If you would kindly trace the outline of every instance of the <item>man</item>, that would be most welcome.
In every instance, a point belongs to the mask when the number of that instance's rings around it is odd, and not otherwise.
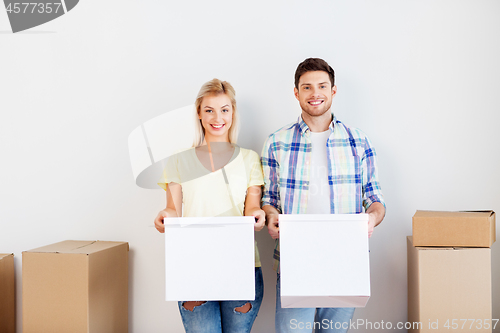
[[[370,238],[375,226],[381,223],[385,215],[385,205],[378,180],[375,151],[366,135],[357,129],[346,126],[335,117],[331,111],[331,105],[337,91],[334,71],[323,59],[310,58],[300,63],[296,70],[294,93],[303,111],[297,121],[271,134],[264,145],[262,159],[265,182],[262,202],[270,235],[277,240],[274,257],[277,273],[276,332],[311,332],[311,328],[303,331],[291,323],[304,323],[303,327],[316,327],[313,322],[321,322],[325,319],[340,323],[349,322],[353,315],[355,308],[323,308],[313,309],[281,308],[279,262],[279,227],[278,214],[353,214],[366,212],[369,216],[368,233]],[[324,332],[323,328],[316,328],[316,332]],[[347,332],[347,329],[342,329],[335,332]],[[328,327],[342,326],[349,326],[339,324]]]

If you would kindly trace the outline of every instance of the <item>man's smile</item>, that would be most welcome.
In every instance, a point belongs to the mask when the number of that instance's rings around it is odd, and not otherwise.
[[[323,103],[325,101],[321,100],[311,100],[313,101],[309,101],[308,103],[313,106],[317,106]]]

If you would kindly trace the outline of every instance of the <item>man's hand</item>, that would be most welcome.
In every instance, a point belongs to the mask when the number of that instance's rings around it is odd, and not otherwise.
[[[278,239],[279,237],[279,212],[273,206],[267,205],[263,207],[263,209],[266,214],[266,219],[267,223],[268,231],[270,235],[273,239]]]
[[[385,208],[382,203],[377,202],[373,202],[367,210],[366,213],[367,213],[369,218],[368,223],[368,237],[370,238],[372,235],[375,227],[380,224],[385,216]]]
[[[270,235],[273,239],[278,239],[279,237],[279,223],[278,218],[279,220],[279,215],[277,214],[271,214],[267,216],[268,222],[268,231]]]
[[[373,232],[375,227],[376,222],[375,215],[373,214],[368,214],[369,219],[368,222],[368,237],[371,238]]]

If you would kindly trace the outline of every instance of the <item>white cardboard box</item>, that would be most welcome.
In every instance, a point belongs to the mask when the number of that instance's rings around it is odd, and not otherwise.
[[[193,218],[184,217],[182,218],[169,218],[165,219],[166,297],[166,301],[197,301],[220,300],[255,300],[255,294],[254,217],[227,217]]]
[[[280,258],[281,302],[283,308],[349,307],[365,307],[370,295],[370,277],[367,214],[334,214],[330,215],[316,214],[287,214],[279,216],[280,236]]]

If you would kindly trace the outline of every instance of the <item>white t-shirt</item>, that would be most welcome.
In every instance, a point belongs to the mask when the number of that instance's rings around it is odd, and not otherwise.
[[[330,214],[330,191],[328,183],[328,172],[327,149],[326,145],[328,138],[331,133],[329,128],[326,132],[310,132],[310,138],[312,145],[311,162],[309,180],[309,197],[307,201],[307,214]]]

